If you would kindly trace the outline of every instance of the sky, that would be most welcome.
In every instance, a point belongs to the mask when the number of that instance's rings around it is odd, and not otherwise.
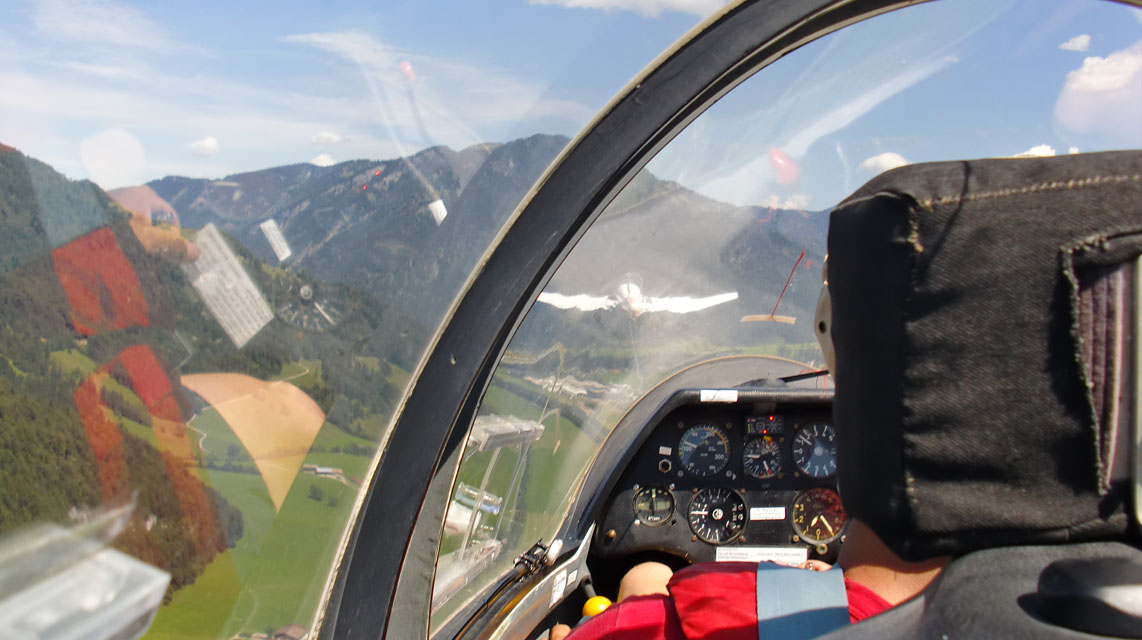
[[[929,3],[880,16],[810,43],[759,72],[700,117],[650,164],[650,170],[724,202],[806,210],[828,209],[880,172],[909,163],[989,157],[1060,154],[1142,147],[1142,11],[1105,2],[986,0]]]
[[[536,133],[574,135],[655,56],[722,4],[717,0],[472,0],[358,2],[330,1],[135,3],[117,0],[26,0],[3,4],[0,14],[0,141],[51,164],[71,178],[90,178],[109,189],[172,174],[209,177],[297,162],[331,163],[356,158],[393,158],[439,143],[457,149],[481,142],[500,142]]]
[[[388,159],[440,144],[456,149],[540,133],[573,136],[658,54],[722,6],[721,0],[391,0],[384,2],[329,1],[149,3],[114,0],[22,0],[0,6],[0,139],[74,178],[88,178],[109,189],[171,175],[220,178],[229,174],[300,162],[325,165],[356,158]],[[882,170],[910,162],[988,155],[1042,154],[1142,146],[1142,11],[1100,2],[961,0],[912,8],[872,20],[805,46],[756,75],[705,114],[651,163],[651,171],[726,202],[793,208],[825,208]]]

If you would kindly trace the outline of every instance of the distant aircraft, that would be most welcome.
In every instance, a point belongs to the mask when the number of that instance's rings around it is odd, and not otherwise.
[[[588,294],[567,295],[553,292],[542,292],[537,301],[562,309],[578,309],[584,311],[590,311],[620,307],[637,316],[643,313],[654,312],[686,313],[703,310],[738,298],[738,292],[729,292],[707,297],[698,298],[686,296],[674,297],[653,297],[645,295],[642,291],[642,280],[637,274],[627,274],[617,287],[616,294],[605,296],[596,296]]]

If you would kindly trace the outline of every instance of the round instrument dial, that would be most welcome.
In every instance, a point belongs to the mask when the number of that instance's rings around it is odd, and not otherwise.
[[[799,429],[794,437],[792,451],[794,461],[799,469],[806,474],[815,478],[826,478],[832,476],[836,471],[836,451],[835,432],[832,426],[823,422],[815,422],[807,425]]]
[[[793,518],[792,525],[795,533],[804,541],[810,544],[827,544],[839,538],[843,532],[847,519],[839,495],[830,489],[824,488],[814,488],[799,493],[795,498],[793,504]]]
[[[735,491],[720,486],[705,489],[694,495],[689,507],[688,518],[691,529],[697,537],[706,542],[715,545],[730,542],[738,537],[744,529],[746,518],[746,505],[743,497]]]
[[[687,429],[679,440],[678,455],[684,469],[694,475],[701,477],[709,477],[719,473],[725,469],[730,459],[730,447],[729,440],[725,432],[719,428],[711,425],[699,425]]]
[[[743,447],[743,466],[746,474],[759,479],[770,479],[781,475],[783,463],[780,448],[776,440],[769,435],[749,440]]]
[[[635,514],[639,521],[648,526],[658,526],[667,522],[674,513],[675,503],[673,496],[669,490],[658,487],[648,487],[640,490],[635,495],[633,505]]]

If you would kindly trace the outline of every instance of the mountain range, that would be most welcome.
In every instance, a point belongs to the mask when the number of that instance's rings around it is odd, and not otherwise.
[[[489,242],[532,185],[568,142],[565,137],[537,135],[501,144],[483,144],[456,151],[441,146],[427,149],[408,157],[382,161],[354,160],[326,167],[307,164],[289,165],[227,176],[219,180],[167,177],[147,184],[175,208],[184,227],[201,227],[210,222],[232,235],[258,257],[272,264],[278,261],[258,224],[273,218],[294,254],[286,262],[322,281],[347,283],[405,311],[428,327],[434,325]],[[819,266],[825,252],[826,213],[735,206],[716,201],[644,171],[620,194],[555,275],[548,288],[565,292],[612,293],[620,276],[615,267],[642,275],[650,295],[707,295],[727,290],[739,290],[742,299],[721,313],[769,314],[801,250],[807,252],[778,312],[810,318],[819,288]],[[428,206],[438,200],[446,206],[447,216],[437,224]],[[777,332],[802,342],[809,333],[776,328]]]
[[[354,160],[322,168],[305,163],[228,176],[220,180],[167,177],[147,185],[177,209],[182,226],[198,228],[210,222],[234,236],[258,256],[272,264],[278,262],[258,224],[274,218],[292,251],[291,265],[327,282],[349,282],[390,302],[400,301],[407,311],[429,324],[441,315],[471,267],[524,194],[568,140],[553,136],[535,136],[502,144],[477,145],[457,152],[444,147],[433,147],[406,158],[382,161]],[[448,214],[438,225],[428,207],[438,200],[445,205]]]

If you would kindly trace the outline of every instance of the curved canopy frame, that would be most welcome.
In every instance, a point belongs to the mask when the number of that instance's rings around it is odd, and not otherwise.
[[[668,142],[715,101],[752,74],[800,46],[847,25],[921,0],[879,0],[857,3],[850,0],[756,0],[735,5],[700,27],[632,82],[548,170],[463,295],[406,401],[371,483],[364,508],[354,524],[343,564],[339,567],[319,638],[426,638],[428,630],[432,578],[448,492],[465,437],[496,364],[520,320],[570,248],[629,180]],[[580,540],[567,539],[564,548],[573,549]]]

